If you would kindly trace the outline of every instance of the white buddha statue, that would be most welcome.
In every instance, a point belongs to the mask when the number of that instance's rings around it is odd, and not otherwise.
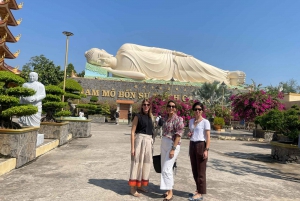
[[[46,96],[45,88],[43,84],[39,82],[38,81],[38,74],[34,72],[30,72],[29,77],[29,82],[23,83],[23,87],[32,89],[36,91],[36,92],[33,96],[23,97],[20,98],[20,103],[23,104],[30,104],[38,107],[38,111],[36,114],[28,116],[24,116],[20,117],[19,121],[22,125],[27,126],[40,127],[40,123],[42,110],[42,101]]]
[[[211,82],[215,81],[224,82],[229,85],[239,85],[245,83],[245,73],[241,71],[234,71],[230,72],[215,67],[199,60],[190,55],[180,52],[154,47],[149,47],[133,44],[128,44],[128,43],[121,46],[115,57],[104,50],[103,49],[93,48],[84,53],[88,63],[98,66],[117,76],[140,80],[147,79],[163,80],[168,81],[173,77],[176,81],[189,82]]]

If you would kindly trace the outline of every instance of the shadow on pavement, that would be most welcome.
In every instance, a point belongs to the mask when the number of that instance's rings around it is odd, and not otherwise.
[[[268,163],[273,163],[277,162],[278,164],[278,161],[273,160],[270,155],[271,154],[262,154],[252,153],[236,152],[226,152],[228,153],[224,153],[224,155],[231,157],[243,159],[252,160],[260,161]]]
[[[267,149],[271,149],[271,145],[267,143],[259,143],[261,144],[255,143],[245,143],[242,145],[249,146],[260,148]]]
[[[229,162],[222,161],[217,159],[210,159],[210,163],[213,165],[209,165],[210,168],[221,171],[226,172],[237,175],[246,175],[253,174],[258,175],[263,177],[267,177],[271,178],[278,179],[300,183],[300,174],[290,173],[284,173],[277,169],[273,168],[268,165],[263,165],[246,161],[240,161],[245,164],[245,166],[237,165],[233,165],[233,163]]]
[[[130,195],[129,190],[130,192],[130,187],[128,186],[128,182],[127,180],[113,179],[89,179],[88,183],[93,185],[98,186],[105,189],[110,190],[120,195]],[[148,190],[150,191],[147,193],[142,193],[145,197],[154,198],[152,199],[160,198],[163,193],[166,191],[160,190],[159,186],[152,183],[149,183]],[[174,189],[173,190],[173,195],[177,197],[188,198],[188,192],[181,191]]]

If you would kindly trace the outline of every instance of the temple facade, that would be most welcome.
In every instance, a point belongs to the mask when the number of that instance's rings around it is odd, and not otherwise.
[[[23,7],[23,3],[17,4],[16,0],[0,0],[0,70],[4,71],[8,71],[12,72],[16,74],[20,74],[21,71],[17,68],[14,68],[5,63],[5,59],[14,59],[19,56],[20,50],[17,51],[13,53],[8,47],[6,43],[8,42],[10,43],[14,43],[18,42],[21,36],[20,34],[16,36],[14,36],[11,32],[9,28],[11,26],[17,26],[21,23],[22,19],[20,19],[16,20],[13,15],[12,10],[18,10],[22,8]]]

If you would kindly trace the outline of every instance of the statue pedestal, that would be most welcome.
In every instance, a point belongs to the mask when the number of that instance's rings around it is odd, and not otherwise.
[[[38,134],[37,137],[37,141],[36,145],[37,147],[44,143],[44,134]]]

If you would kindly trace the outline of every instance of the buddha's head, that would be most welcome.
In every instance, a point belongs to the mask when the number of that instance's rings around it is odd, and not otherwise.
[[[110,54],[105,51],[106,50],[95,48],[91,48],[91,49],[85,52],[85,56],[88,63],[103,67],[110,67],[111,63],[110,61],[114,58],[113,55]]]
[[[35,72],[30,72],[29,75],[29,82],[34,82],[38,80],[38,74]]]

